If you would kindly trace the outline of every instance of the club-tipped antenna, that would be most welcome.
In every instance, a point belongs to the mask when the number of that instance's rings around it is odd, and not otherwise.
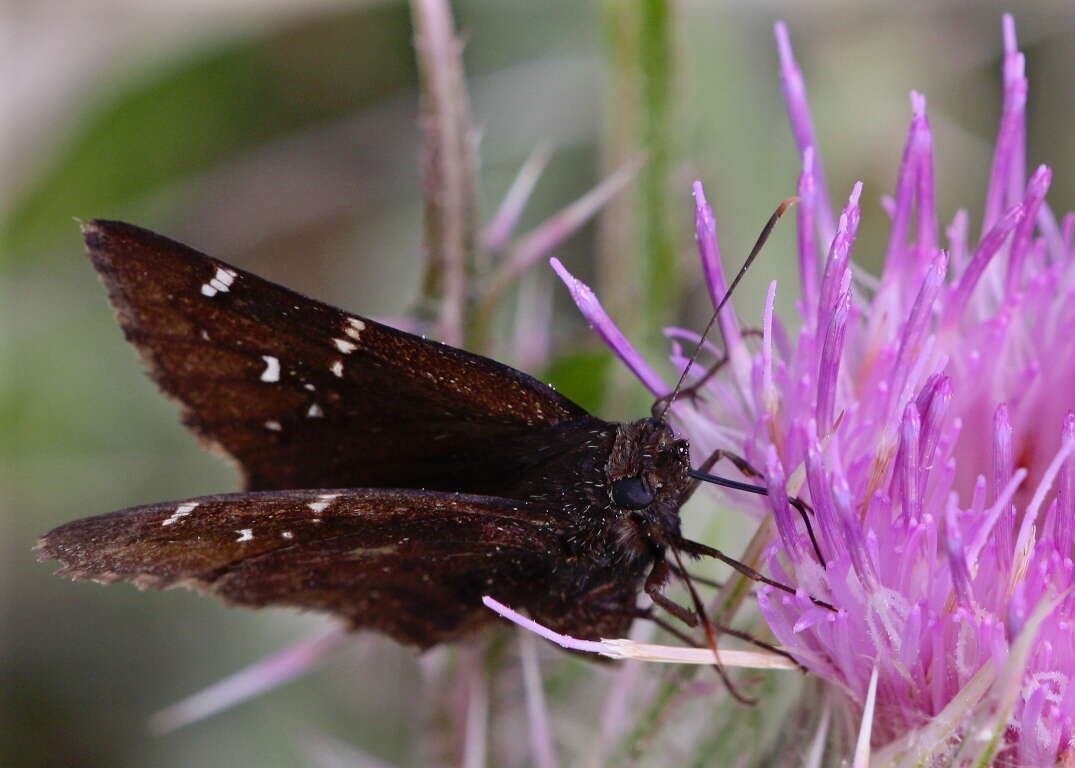
[[[724,295],[719,302],[705,327],[671,394],[659,399],[665,403],[659,414],[655,414],[656,418],[662,420],[680,392],[688,374],[701,351],[708,335],[724,307],[756,257],[760,253],[777,222],[789,207],[799,202],[800,198],[793,196],[783,201],[769,218],[750,252]]]

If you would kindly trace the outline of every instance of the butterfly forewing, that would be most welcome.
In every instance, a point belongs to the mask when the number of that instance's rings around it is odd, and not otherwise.
[[[406,642],[427,646],[452,638],[490,619],[480,602],[481,594],[509,594],[515,602],[532,603],[537,590],[549,590],[552,564],[560,558],[565,519],[544,508],[487,497],[406,490],[345,489],[231,494],[137,507],[69,523],[49,533],[41,541],[42,559],[60,560],[64,576],[105,582],[130,581],[144,588],[193,587],[246,606],[285,605],[334,613],[358,627],[375,629]]]
[[[557,427],[567,422],[604,425],[542,383],[497,362],[408,334],[306,297],[148,231],[119,222],[93,221],[83,226],[92,261],[102,277],[128,339],[140,350],[160,388],[183,405],[185,422],[202,437],[238,460],[250,489],[357,487],[409,487],[493,494],[504,493],[504,479],[527,469],[532,442],[556,443]]]

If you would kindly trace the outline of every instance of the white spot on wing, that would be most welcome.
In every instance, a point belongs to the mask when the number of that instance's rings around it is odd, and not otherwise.
[[[223,268],[218,268],[214,280],[218,281],[225,287],[220,290],[227,290],[232,284],[236,276],[235,272],[231,270]]]
[[[339,351],[345,354],[349,354],[357,349],[356,345],[344,339],[337,338],[333,338],[333,342]]]
[[[291,531],[284,531],[281,533],[281,537],[285,539],[293,539],[294,535]]]
[[[307,390],[310,391],[315,391],[316,389],[315,385],[314,385],[310,383],[306,383],[302,386]]]
[[[233,283],[237,274],[233,270],[222,268],[218,268],[213,278],[207,283],[201,286],[201,293],[209,298],[219,293],[225,293],[229,291],[230,287]]]
[[[316,403],[310,405],[308,409],[306,414],[308,418],[319,418],[324,416],[324,413],[321,407]]]
[[[329,507],[332,502],[338,497],[338,494],[322,494],[317,497],[319,501],[306,504],[315,513],[319,514]]]
[[[331,372],[338,377],[343,377],[343,360],[335,360],[330,367]]]
[[[271,420],[264,422],[265,428],[274,431],[282,431],[282,426],[279,421]]]
[[[249,541],[253,540],[253,531],[249,528],[243,529],[235,531],[240,534],[236,541],[241,542]]]
[[[262,373],[260,379],[264,382],[277,382],[280,378],[280,365],[279,361],[276,357],[268,355],[263,355],[262,358],[266,364],[266,369]]]
[[[346,334],[356,341],[360,339],[361,332],[366,328],[365,322],[353,317],[347,319],[347,325],[344,329]]]
[[[187,504],[181,505],[176,509],[172,515],[161,523],[162,526],[166,526],[174,524],[183,517],[187,516],[200,504],[196,502]]]

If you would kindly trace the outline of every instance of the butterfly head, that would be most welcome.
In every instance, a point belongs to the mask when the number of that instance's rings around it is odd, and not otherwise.
[[[606,469],[609,499],[613,508],[618,512],[623,528],[622,537],[648,549],[655,545],[660,546],[679,534],[679,509],[684,491],[689,484],[689,449],[686,440],[677,439],[666,422],[655,417],[620,426]]]

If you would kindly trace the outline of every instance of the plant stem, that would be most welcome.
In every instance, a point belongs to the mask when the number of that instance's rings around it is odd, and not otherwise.
[[[475,133],[470,122],[469,106],[462,61],[462,45],[455,32],[450,8],[446,0],[413,0],[412,7],[416,50],[422,82],[424,144],[425,240],[427,255],[421,313],[437,317],[436,336],[455,347],[463,345],[467,311],[467,282],[475,267],[477,210]]]
[[[641,68],[642,145],[650,158],[640,177],[640,196],[643,251],[642,256],[645,316],[650,325],[645,331],[648,338],[659,339],[660,329],[675,317],[678,288],[678,270],[669,212],[672,103],[674,92],[672,57],[673,17],[670,0],[640,0],[639,61]]]
[[[630,158],[644,154],[647,158],[636,189],[611,202],[603,212],[599,228],[597,290],[611,315],[647,356],[662,356],[666,353],[661,329],[676,318],[679,280],[669,202],[673,108],[675,92],[673,56],[674,7],[672,0],[604,0],[602,11],[608,66],[606,118],[601,155],[603,173],[620,166]],[[609,399],[612,409],[634,414],[642,404],[634,383],[624,373],[613,377]]]

